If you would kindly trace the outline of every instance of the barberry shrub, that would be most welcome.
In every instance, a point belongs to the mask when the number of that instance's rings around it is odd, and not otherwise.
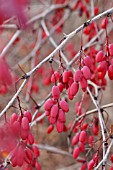
[[[63,168],[72,170],[74,164],[74,169],[87,170],[108,169],[113,170],[113,126],[112,109],[113,105],[112,101],[113,61],[113,14],[112,1],[100,0],[101,1],[91,0],[39,0],[0,0],[0,75],[0,166],[0,170],[18,169],[25,170],[49,170]]]

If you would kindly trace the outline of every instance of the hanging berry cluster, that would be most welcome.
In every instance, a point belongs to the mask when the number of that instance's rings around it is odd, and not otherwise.
[[[37,159],[38,159],[39,155],[39,151],[37,147],[35,145],[34,137],[30,130],[30,123],[32,120],[32,116],[30,112],[31,111],[24,111],[22,115],[19,116],[17,113],[13,113],[10,118],[9,122],[6,121],[0,129],[0,137],[2,140],[0,141],[1,151],[1,161],[3,158],[5,159],[14,167],[18,167],[16,166],[22,167],[23,170],[28,170],[28,169],[32,170],[34,168],[38,169],[36,170],[41,170],[40,164],[39,163]],[[4,158],[4,153],[6,153],[5,156]],[[9,142],[10,140],[10,144]]]

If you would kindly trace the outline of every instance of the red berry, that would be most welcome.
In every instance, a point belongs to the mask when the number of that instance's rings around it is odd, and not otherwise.
[[[86,91],[88,84],[87,85],[87,81],[83,76],[80,82],[81,87],[84,93]]]
[[[57,120],[56,124],[56,128],[59,133],[62,132],[63,132],[64,128],[64,123],[58,120]]]
[[[59,109],[57,104],[53,105],[50,112],[50,116],[55,118],[58,114]]]
[[[59,104],[61,108],[64,112],[68,112],[69,111],[69,107],[67,102],[65,100],[61,100],[59,103]]]
[[[46,111],[50,111],[51,107],[53,106],[54,102],[52,99],[48,99],[44,104],[44,108]]]
[[[109,44],[109,50],[110,56],[113,56],[113,44]]]
[[[81,79],[83,75],[81,70],[76,70],[76,72],[74,74],[74,80],[75,82],[79,82]]]
[[[102,63],[101,61],[97,68],[98,72],[102,72],[107,70],[108,66],[107,62],[106,61],[102,61]]]
[[[93,131],[94,135],[96,135],[97,136],[99,131],[99,127],[94,125],[93,126]]]
[[[30,111],[28,110],[23,113],[25,118],[26,117],[27,117],[29,121],[29,124],[32,120],[32,115]]]
[[[48,130],[47,128],[47,132],[48,134],[52,132],[54,128],[54,126],[53,125],[49,125]]]
[[[82,71],[84,78],[87,80],[91,78],[91,74],[90,69],[86,66],[84,66],[81,71]]]
[[[75,82],[74,81],[70,87],[70,95],[75,96],[77,93],[79,89],[79,84]]]
[[[87,162],[83,163],[80,170],[87,170],[87,163],[85,163]]]
[[[24,148],[21,144],[18,149],[17,153],[16,157],[17,155],[17,165],[21,167],[23,165],[24,161],[25,154],[24,149]]]
[[[10,124],[13,124],[16,120],[17,122],[18,117],[17,113],[13,113],[10,118]]]
[[[60,92],[59,87],[54,85],[52,88],[52,95],[54,99],[59,99],[60,95]]]
[[[84,130],[80,132],[79,141],[81,142],[85,142],[87,137],[87,135],[86,130],[85,132]]]
[[[49,120],[50,124],[55,124],[56,122],[56,117],[51,117],[50,115]]]
[[[80,150],[77,146],[75,149],[74,147],[73,156],[75,159],[79,156],[80,152]]]
[[[64,88],[64,85],[62,83],[58,83],[58,85],[60,92],[62,92]]]
[[[113,153],[110,157],[111,162],[113,163]]]
[[[23,129],[21,126],[21,130],[20,135],[23,140],[26,140],[28,138],[29,132],[30,131]]]
[[[72,146],[76,145],[79,141],[79,135],[81,134],[78,133],[73,137],[72,142]]]
[[[34,142],[34,137],[32,133],[29,133],[28,136],[28,142],[31,146]]]
[[[91,160],[88,164],[88,170],[92,170],[95,164],[94,160]]]
[[[91,58],[88,56],[86,56],[83,60],[84,65],[90,68],[91,68],[92,62]]]
[[[108,18],[104,18],[102,21],[101,26],[101,28],[105,29],[108,23]]]
[[[105,60],[104,52],[103,51],[99,51],[96,55],[96,62],[100,62]]]
[[[27,148],[25,149],[25,153],[29,160],[32,160],[33,156],[33,153],[31,149]]]
[[[113,81],[113,65],[110,65],[108,69],[108,75],[111,81],[112,79]]]
[[[57,71],[56,71],[52,74],[51,78],[51,82],[55,83],[58,79],[59,82],[60,77],[60,73]]]
[[[69,77],[69,72],[68,71],[64,71],[63,74],[63,83],[68,83]]]
[[[41,170],[41,165],[37,162],[36,161],[35,166],[36,170]]]
[[[27,117],[23,117],[22,120],[21,125],[23,129],[28,130],[29,130],[29,121]]]
[[[94,9],[94,14],[97,15],[99,11],[99,9],[100,8],[96,7]]]
[[[85,147],[83,143],[81,142],[79,142],[79,148],[81,152],[84,152],[85,151]]]
[[[58,115],[58,120],[62,122],[65,122],[65,114],[62,109],[60,109]]]
[[[32,148],[33,154],[34,152],[35,157],[39,157],[40,153],[38,147],[33,145]]]
[[[81,127],[81,130],[86,130],[88,126],[88,123],[84,123]]]

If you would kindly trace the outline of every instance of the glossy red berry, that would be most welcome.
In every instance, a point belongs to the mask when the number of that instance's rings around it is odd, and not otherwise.
[[[79,140],[81,142],[85,142],[87,137],[87,135],[86,131],[82,130],[80,133]]]
[[[69,110],[69,106],[67,102],[65,100],[61,100],[59,103],[59,104],[61,108],[64,112],[68,112]]]
[[[79,147],[75,147],[77,148],[74,148],[73,155],[74,159],[75,159],[79,156],[80,152],[80,151]]]
[[[77,93],[79,89],[79,84],[75,82],[73,82],[70,87],[70,95],[75,96]]]
[[[52,88],[52,95],[54,99],[59,99],[60,95],[60,92],[59,87],[54,85]]]
[[[50,111],[51,107],[54,105],[54,101],[52,99],[48,99],[44,104],[44,108],[46,111]]]
[[[86,66],[84,66],[81,71],[82,71],[84,78],[87,80],[91,78],[91,73],[90,69]]]
[[[96,62],[101,62],[101,61],[105,60],[104,52],[103,51],[99,51],[96,55]]]
[[[83,75],[81,70],[76,70],[74,74],[74,81],[76,82],[80,82],[81,79]]]

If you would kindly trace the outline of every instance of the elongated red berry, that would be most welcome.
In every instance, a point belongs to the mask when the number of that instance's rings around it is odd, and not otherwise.
[[[74,80],[75,82],[79,82],[81,79],[83,75],[81,70],[76,70],[74,74]]]
[[[101,26],[101,28],[105,29],[108,23],[108,18],[104,18],[102,21]]]
[[[109,50],[110,56],[113,56],[113,44],[109,44]]]
[[[63,74],[63,83],[68,83],[69,77],[69,72],[68,71],[64,71]]]
[[[23,115],[24,113],[24,117],[27,117],[29,121],[29,124],[32,120],[32,115],[30,111],[28,110],[26,111],[24,111]]]
[[[21,144],[18,149],[17,156],[16,154],[17,158],[17,165],[21,167],[23,165],[24,161],[25,154],[24,149],[24,148]]]
[[[58,115],[58,120],[62,122],[65,122],[66,118],[65,117],[65,111],[64,113],[62,109],[60,109]]]
[[[56,83],[54,82],[59,81],[61,74],[60,76],[60,72],[56,71],[52,74],[51,78],[51,82]]]
[[[87,134],[86,131],[82,130],[80,133],[79,140],[81,142],[85,142],[86,138],[87,138]]]
[[[28,140],[27,140],[30,145],[32,145],[34,142],[34,137],[32,133],[29,133],[28,136]]]
[[[84,123],[81,127],[81,130],[86,130],[88,126],[88,123]]]
[[[60,92],[59,87],[54,85],[52,88],[52,95],[54,99],[59,99],[60,95]]]
[[[79,148],[81,152],[84,152],[85,151],[85,147],[83,143],[81,142],[79,142]]]
[[[99,130],[99,126],[93,125],[93,130],[92,128],[94,135],[96,135],[97,137]]]
[[[83,163],[80,170],[87,170],[87,163],[85,163],[87,162]]]
[[[90,68],[91,68],[92,62],[91,58],[88,56],[86,56],[83,60],[84,65]]]
[[[95,164],[94,160],[91,160],[88,164],[88,170],[92,170]]]
[[[54,128],[54,126],[53,125],[49,125],[48,129],[47,127],[47,132],[48,134],[52,132]]]
[[[20,137],[24,140],[26,140],[28,138],[29,132],[30,131],[23,129],[21,126]]]
[[[69,77],[68,86],[70,87],[74,81],[72,77]]]
[[[75,82],[74,81],[70,87],[70,95],[75,96],[77,93],[79,89],[79,84]]]
[[[64,128],[64,123],[58,120],[57,120],[56,124],[56,128],[59,133],[62,132],[63,132]]]
[[[100,62],[104,60],[105,60],[104,52],[102,50],[100,51],[96,54],[96,62]]]
[[[90,69],[86,66],[84,66],[81,71],[82,71],[84,78],[87,80],[91,78],[91,74]]]
[[[52,117],[56,117],[58,113],[59,109],[57,104],[56,104],[54,105],[53,105],[50,112],[50,116]]]
[[[64,85],[62,83],[58,83],[58,85],[60,92],[62,92],[64,88]]]
[[[108,67],[108,63],[106,61],[102,61],[102,63],[101,61],[97,68],[98,71],[101,72],[106,71]]]
[[[15,121],[11,126],[12,129],[14,134],[18,136],[20,134],[21,126],[19,121]]]
[[[112,79],[113,81],[113,65],[110,65],[108,69],[108,75],[111,81]]]
[[[83,76],[80,82],[81,87],[84,93],[86,91],[88,84],[87,85],[87,81]]]
[[[32,160],[33,156],[33,153],[31,149],[27,148],[25,149],[25,153],[28,158],[28,159]]]
[[[72,146],[76,145],[79,141],[79,135],[81,134],[78,133],[73,137],[72,142]]]
[[[33,154],[34,152],[35,157],[39,157],[40,153],[38,147],[33,145],[32,148]]]
[[[50,115],[49,120],[50,124],[55,124],[57,119],[55,118],[57,117],[51,117]]]
[[[28,130],[29,130],[29,121],[27,117],[23,117],[22,120],[21,125],[23,129]]]
[[[46,111],[50,111],[51,107],[53,106],[54,102],[52,99],[48,99],[44,104],[44,108]]]
[[[17,113],[13,113],[10,118],[10,124],[13,124],[16,120],[17,122],[18,117]]]
[[[40,163],[38,162],[35,163],[35,167],[37,170],[41,170],[42,169]]]
[[[80,152],[80,151],[79,147],[76,147],[75,149],[74,147],[73,156],[75,159],[79,156]]]
[[[65,100],[61,100],[59,103],[59,104],[61,108],[64,112],[68,112],[69,110],[69,106],[67,102]]]
[[[113,153],[110,157],[111,162],[113,163]]]

